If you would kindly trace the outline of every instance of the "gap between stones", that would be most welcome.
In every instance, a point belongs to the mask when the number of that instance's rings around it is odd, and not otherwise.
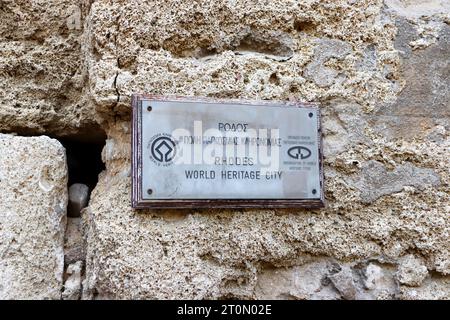
[[[86,250],[82,233],[83,217],[83,209],[88,206],[91,192],[98,183],[98,175],[105,169],[105,165],[102,160],[101,154],[106,142],[106,135],[99,137],[94,137],[89,141],[85,139],[77,139],[76,136],[68,138],[57,138],[66,150],[66,154],[68,175],[68,194],[67,221],[64,239],[64,273],[63,286],[61,294],[62,299],[67,300],[77,300],[81,299],[82,289],[82,280],[85,276],[86,260]]]
[[[106,169],[104,163],[102,162],[101,153],[105,144],[105,140],[96,142],[79,141],[71,139],[60,139],[61,144],[65,147],[67,160],[68,172],[69,203],[67,212],[69,217],[80,217],[80,211],[88,204],[90,193],[95,187],[98,181],[98,174]]]
[[[66,158],[68,177],[67,187],[69,196],[67,210],[67,220],[64,238],[64,264],[63,285],[61,289],[61,298],[65,300],[77,300],[81,299],[82,291],[82,281],[85,276],[85,272],[86,250],[82,233],[83,217],[83,209],[88,206],[91,192],[96,186],[98,182],[98,177],[101,172],[106,169],[105,165],[102,160],[102,151],[106,143],[107,136],[103,130],[92,130],[92,128],[84,128],[69,136],[60,136],[47,132],[42,133],[18,129],[13,133],[26,137],[46,135],[51,138],[58,140],[66,150]]]

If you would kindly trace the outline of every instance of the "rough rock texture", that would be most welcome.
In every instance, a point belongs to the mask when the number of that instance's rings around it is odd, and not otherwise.
[[[81,285],[82,285],[81,281],[83,262],[78,260],[76,263],[69,265],[66,272],[68,277],[64,283],[64,290],[62,293],[62,300],[79,300],[81,296]]]
[[[341,270],[334,274],[329,277],[331,281],[335,287],[339,292],[344,299],[348,300],[352,300],[356,298],[356,288],[355,283],[353,279],[353,273],[351,268],[345,265]]]
[[[67,175],[65,150],[58,141],[44,136],[40,137],[17,137],[10,135],[0,134],[0,291],[0,299],[60,299],[63,281],[64,258],[63,245],[66,220],[67,194]]]
[[[411,255],[408,255],[403,258],[398,269],[397,276],[398,281],[402,284],[412,286],[420,286],[425,278],[427,277],[428,273],[427,267],[417,258]]]
[[[408,300],[415,300],[419,299],[426,300],[440,299],[445,300],[450,300],[450,292],[449,294],[450,281],[448,277],[442,278],[438,277],[437,279],[431,280],[431,279],[424,282],[421,287],[415,288],[417,287],[412,288],[406,286],[401,288],[400,295],[399,293],[398,298]]]
[[[351,7],[346,1],[294,1],[290,0],[259,2],[217,0],[184,2],[180,1],[116,1],[111,5],[110,1],[95,1],[91,7],[91,14],[87,19],[90,41],[89,69],[91,92],[97,104],[97,110],[110,116],[117,114],[121,115],[129,113],[130,94],[137,91],[165,94],[199,95],[215,97],[321,100],[338,96],[373,104],[378,100],[392,101],[399,88],[397,83],[385,77],[387,71],[392,73],[392,79],[398,76],[396,67],[399,62],[398,52],[394,49],[392,39],[395,33],[394,24],[380,17],[381,1],[352,1]]]
[[[67,223],[64,242],[64,246],[65,264],[72,264],[78,261],[84,261],[86,254],[86,250],[84,241],[82,233],[82,218],[73,218],[67,217]]]
[[[312,298],[377,299],[425,297],[429,289],[415,295],[395,279],[396,270],[402,255],[424,256],[430,284],[442,285],[435,298],[448,298],[449,288],[444,285],[449,273],[449,135],[449,45],[448,8],[445,2],[433,1],[434,10],[424,10],[425,17],[410,12],[427,6],[424,1],[308,1],[273,1],[255,3],[219,0],[214,2],[196,1],[146,2],[94,1],[87,22],[89,40],[88,56],[90,87],[96,110],[105,120],[108,139],[103,155],[107,167],[93,193],[87,215],[87,271],[85,298]],[[130,206],[129,96],[135,92],[261,99],[294,99],[322,102],[324,129],[326,188],[327,208],[322,210],[241,210],[133,211]]]
[[[439,176],[431,169],[425,168],[418,168],[410,163],[396,165],[393,170],[387,170],[381,162],[369,160],[362,167],[357,177],[354,182],[349,182],[354,184],[361,194],[361,200],[366,203],[371,203],[382,196],[400,192],[403,190],[404,186],[410,186],[422,190],[427,186],[435,186],[440,184]]]
[[[87,96],[83,94],[87,79],[81,48],[83,29],[83,21],[88,11],[90,0],[55,0],[50,2],[43,0],[1,0],[0,6],[0,132],[16,132],[26,134],[52,134],[60,136],[70,136],[76,134],[91,138],[100,130],[95,125],[95,114],[87,103]]]
[[[255,297],[264,299],[337,299],[341,296],[334,290],[328,277],[339,267],[337,264],[329,259],[323,258],[313,259],[309,258],[305,264],[298,266],[287,268],[277,268],[273,266],[264,266],[258,276],[255,289]]]
[[[102,158],[106,165],[83,216],[84,238],[87,244],[86,277],[83,281],[83,298],[195,298],[400,299],[449,298],[450,256],[449,120],[450,116],[450,10],[448,0],[400,0],[305,0],[255,1],[233,0],[196,1],[108,0],[82,1],[79,11],[70,11],[73,1],[56,1],[53,6],[40,12],[25,6],[25,1],[0,1],[3,22],[22,13],[25,28],[12,28],[0,22],[3,48],[0,84],[0,130],[27,132],[82,133],[95,118],[108,135]],[[195,210],[167,211],[131,210],[130,201],[130,94],[143,92],[157,94],[259,99],[317,101],[321,103],[324,139],[326,208],[319,210]],[[23,45],[23,54],[13,55],[13,49]],[[408,272],[419,263],[419,274]],[[39,74],[41,62],[49,67]],[[53,20],[56,14],[70,20]],[[42,26],[49,19],[52,27]]]

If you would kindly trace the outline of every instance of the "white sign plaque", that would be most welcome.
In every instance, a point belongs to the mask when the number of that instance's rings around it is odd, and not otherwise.
[[[133,95],[133,141],[132,145],[133,177],[132,205],[136,208],[251,207],[323,207],[323,183],[319,108],[313,104],[278,102],[179,98]]]

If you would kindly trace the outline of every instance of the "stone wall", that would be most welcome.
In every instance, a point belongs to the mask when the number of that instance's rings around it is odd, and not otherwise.
[[[65,151],[58,141],[44,136],[27,138],[0,134],[0,279],[0,299],[60,299],[63,282],[64,260],[64,235],[66,227],[67,188],[67,171]]]
[[[351,0],[255,1],[227,0],[204,1],[86,0],[30,1],[0,1],[0,130],[7,134],[0,137],[0,247],[0,271],[0,298],[126,299],[216,298],[333,299],[450,299],[450,193],[449,182],[450,136],[450,2],[446,0]],[[320,101],[324,130],[326,208],[319,210],[292,209],[280,210],[132,210],[130,202],[130,97],[132,93],[254,99]],[[67,198],[64,153],[56,141],[43,137],[18,137],[13,135],[48,135],[56,139],[101,140],[105,131],[107,137],[102,157],[105,167],[82,215],[65,220]],[[55,276],[37,283],[35,279],[51,271]],[[55,175],[41,183],[39,172]],[[27,271],[20,277],[11,266]],[[43,226],[33,227],[40,214]],[[65,259],[64,278],[62,274],[62,251]]]

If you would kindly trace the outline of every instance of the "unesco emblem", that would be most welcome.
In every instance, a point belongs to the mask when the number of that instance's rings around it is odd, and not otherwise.
[[[170,165],[176,154],[176,145],[174,141],[170,135],[166,134],[156,134],[150,141],[148,147],[150,150],[150,157],[156,164],[161,165]]]

